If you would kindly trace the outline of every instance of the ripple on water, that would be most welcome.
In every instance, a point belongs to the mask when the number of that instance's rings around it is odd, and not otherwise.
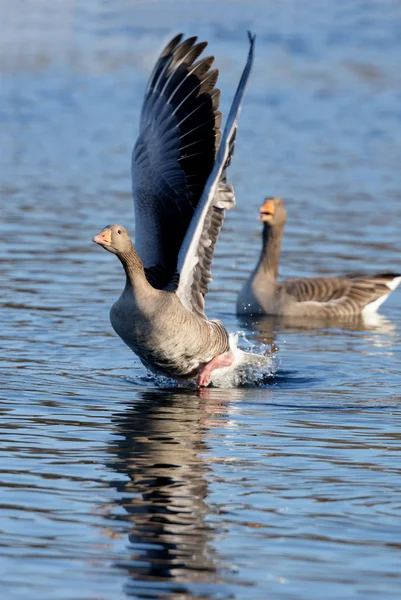
[[[400,292],[391,296],[377,321],[336,324],[233,318],[236,293],[255,262],[260,248],[259,204],[266,195],[282,194],[289,209],[279,274],[283,277],[397,269],[399,258],[401,131],[399,115],[399,4],[394,0],[349,4],[287,2],[285,10],[277,3],[214,1],[212,11],[180,1],[115,3],[74,3],[7,4],[1,40],[1,160],[0,189],[2,213],[0,255],[1,294],[0,403],[1,568],[3,596],[11,600],[161,598],[258,600],[267,596],[279,599],[400,598],[400,397]],[[240,348],[273,357],[273,372],[261,385],[197,390],[173,386],[150,375],[112,332],[108,312],[123,285],[123,273],[117,261],[91,244],[92,235],[107,223],[122,222],[134,229],[129,176],[129,158],[138,121],[143,89],[157,49],[177,29],[178,15],[181,29],[207,39],[221,71],[222,107],[226,115],[246,53],[246,28],[258,33],[255,66],[241,117],[232,172],[238,206],[226,218],[213,266],[214,283],[207,300],[208,315],[223,320],[230,332],[240,332]]]

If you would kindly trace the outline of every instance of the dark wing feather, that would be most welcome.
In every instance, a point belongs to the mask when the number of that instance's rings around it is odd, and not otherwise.
[[[219,71],[210,69],[215,58],[208,57],[197,60],[207,45],[206,41],[197,45],[195,36],[182,41],[182,35],[178,35],[170,42],[161,54],[153,70],[147,86],[141,115],[139,136],[133,150],[132,165],[133,192],[135,203],[136,231],[136,248],[143,262],[149,280],[156,288],[165,288],[176,272],[178,254],[188,227],[214,163],[220,137],[221,114],[218,109],[220,93],[215,87]]]
[[[253,50],[255,37],[249,34],[250,47],[246,64],[243,72],[229,113],[219,149],[213,169],[209,177],[184,240],[179,256],[178,264],[179,282],[176,292],[184,306],[192,312],[204,317],[204,297],[208,289],[208,285],[211,280],[211,266],[215,246],[224,218],[226,210],[231,208],[235,203],[234,193],[231,185],[227,184],[226,171],[230,163],[234,151],[238,119],[245,90],[253,62]]]

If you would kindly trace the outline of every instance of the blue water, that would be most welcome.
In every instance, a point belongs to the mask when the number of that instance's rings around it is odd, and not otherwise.
[[[181,1],[50,2],[0,3],[0,182],[1,204],[0,240],[1,310],[0,381],[1,438],[0,453],[0,596],[12,600],[226,599],[251,600],[278,599],[399,598],[401,586],[401,311],[401,292],[396,291],[382,307],[382,318],[363,324],[358,321],[329,328],[263,319],[252,323],[234,318],[235,295],[255,262],[260,245],[259,206],[265,195],[283,195],[288,209],[280,276],[400,270],[401,174],[401,5],[395,0],[340,2],[324,1],[271,3],[245,0],[189,3]],[[238,205],[228,216],[217,249],[206,311],[258,347],[269,346],[275,354],[276,375],[256,388],[191,390],[160,387],[110,329],[108,311],[125,281],[118,261],[92,244],[90,238],[109,222],[123,222],[134,232],[129,165],[146,79],[161,45],[180,30],[206,38],[221,70],[222,107],[226,113],[247,54],[247,28],[257,33],[255,65],[241,118],[236,151],[230,173]]]

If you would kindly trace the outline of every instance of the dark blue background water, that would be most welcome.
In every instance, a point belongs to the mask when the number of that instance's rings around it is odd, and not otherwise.
[[[348,271],[400,270],[401,110],[401,4],[395,0],[282,2],[236,1],[47,2],[4,2],[0,5],[1,281],[0,409],[1,413],[0,577],[3,597],[14,600],[114,600],[126,598],[213,599],[279,599],[399,598],[401,586],[401,400],[400,383],[401,295],[396,292],[382,308],[383,317],[372,324],[318,329],[265,321],[251,325],[233,317],[236,294],[256,259],[260,243],[258,208],[265,195],[284,196],[289,213],[280,275],[336,274]],[[227,218],[214,261],[214,285],[207,301],[208,314],[222,319],[230,331],[242,330],[252,344],[268,343],[277,349],[278,375],[262,388],[192,391],[160,388],[111,330],[107,311],[124,284],[120,264],[89,241],[108,222],[123,222],[134,230],[129,165],[146,78],[160,49],[170,36],[181,30],[210,41],[210,52],[216,55],[225,113],[247,56],[247,28],[257,33],[256,60],[240,123],[237,148],[230,175],[236,190],[238,206]]]

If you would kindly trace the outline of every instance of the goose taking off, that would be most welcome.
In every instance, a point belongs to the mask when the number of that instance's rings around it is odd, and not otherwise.
[[[120,297],[111,309],[110,318],[114,330],[139,357],[142,363],[153,372],[177,379],[196,379],[199,386],[208,386],[213,370],[232,366],[238,355],[231,347],[228,333],[219,321],[208,320],[204,312],[204,298],[211,280],[211,267],[215,245],[227,210],[235,205],[233,187],[227,183],[226,172],[233,154],[239,113],[253,58],[254,35],[249,34],[249,54],[222,134],[219,106],[220,92],[216,87],[219,70],[211,69],[214,57],[199,57],[207,46],[206,42],[196,43],[196,36],[182,40],[182,34],[175,37],[162,52],[152,72],[145,93],[140,122],[140,131],[132,156],[133,195],[135,203],[136,237],[134,248],[126,229],[119,225],[109,225],[92,240],[118,257],[126,272],[126,285]]]
[[[259,260],[253,272],[242,288],[237,300],[237,315],[281,315],[323,318],[342,318],[375,312],[388,296],[401,282],[401,274],[389,273],[382,273],[371,275],[352,275],[337,277],[296,278],[283,282],[276,282],[279,263],[282,238],[287,215],[283,200],[279,198],[267,198],[260,209],[260,219],[263,223],[263,235],[262,248]]]

